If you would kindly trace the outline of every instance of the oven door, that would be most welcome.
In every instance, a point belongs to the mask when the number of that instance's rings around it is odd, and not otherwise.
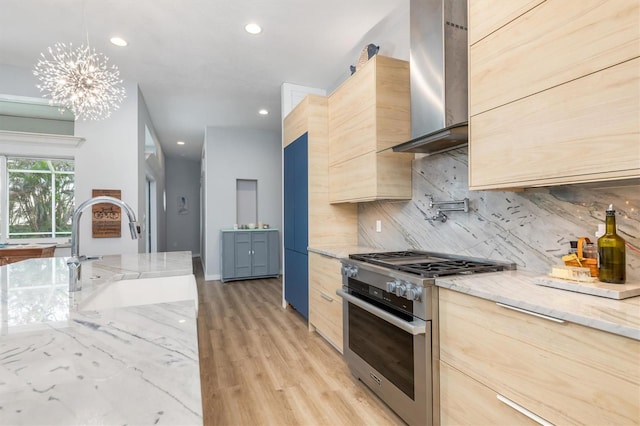
[[[345,290],[336,291],[343,299],[344,355],[351,372],[365,384],[410,425],[432,425],[431,358],[431,322],[403,317],[391,308],[379,303],[374,299],[358,293],[350,293]]]

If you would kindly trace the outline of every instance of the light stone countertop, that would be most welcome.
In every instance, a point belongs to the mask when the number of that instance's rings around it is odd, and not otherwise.
[[[75,305],[116,280],[193,274],[191,252],[106,256],[100,261],[83,264],[83,290],[70,299],[68,289],[68,270],[65,257],[33,259],[0,267],[0,424],[22,425],[139,424],[202,425],[202,413],[196,321],[196,312],[193,301],[187,301],[80,312]]]
[[[316,253],[330,257],[339,258],[346,258],[350,254],[374,253],[375,252],[386,252],[391,250],[386,250],[367,246],[353,245],[348,245],[346,246],[309,246],[307,251]]]
[[[468,294],[515,307],[635,339],[640,341],[640,296],[621,300],[617,300],[537,285],[533,283],[533,279],[544,274],[516,270],[512,271],[443,277],[436,279],[436,286]]]

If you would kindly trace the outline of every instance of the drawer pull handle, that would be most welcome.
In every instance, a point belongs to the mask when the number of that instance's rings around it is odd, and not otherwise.
[[[321,292],[320,293],[321,297],[326,300],[333,303],[334,299],[327,295]]]
[[[516,403],[509,399],[499,394],[496,394],[497,399],[503,403],[541,425],[546,426],[554,426],[554,424],[549,422]]]
[[[519,308],[497,302],[496,301],[496,305],[497,305],[504,308],[513,310],[519,312],[537,317],[558,323],[565,323],[565,321],[560,319],[545,315]]]

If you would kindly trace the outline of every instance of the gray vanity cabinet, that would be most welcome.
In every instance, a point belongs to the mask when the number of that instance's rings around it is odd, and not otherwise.
[[[265,230],[221,230],[221,244],[220,248],[221,258],[221,282],[256,278],[275,277],[279,275],[280,264],[279,259],[279,232],[273,228]]]

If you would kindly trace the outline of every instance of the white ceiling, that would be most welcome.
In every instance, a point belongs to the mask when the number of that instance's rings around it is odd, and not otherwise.
[[[284,82],[325,89],[332,88],[338,79],[347,75],[349,65],[356,63],[360,49],[369,42],[362,39],[372,27],[401,10],[408,10],[408,0],[93,0],[0,0],[0,63],[32,69],[41,53],[56,42],[79,44],[85,41],[87,32],[92,46],[109,57],[110,62],[118,66],[122,79],[138,82],[166,156],[200,159],[205,126],[233,126],[281,130],[280,86]],[[244,25],[252,20],[264,27],[261,34],[253,36],[244,32]],[[119,35],[129,42],[129,47],[119,48],[107,42],[112,35]],[[271,113],[265,117],[257,114],[259,108],[267,108]],[[176,144],[178,139],[187,142],[182,148]]]

